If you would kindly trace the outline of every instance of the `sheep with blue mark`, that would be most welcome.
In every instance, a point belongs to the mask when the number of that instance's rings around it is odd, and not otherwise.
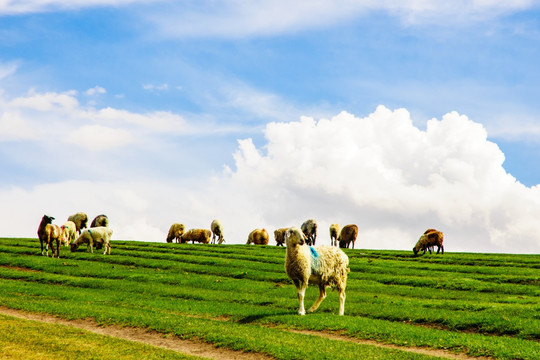
[[[326,296],[326,287],[331,286],[337,290],[339,294],[340,303],[339,308],[339,315],[344,315],[345,296],[345,291],[347,279],[347,275],[350,270],[348,266],[349,260],[347,256],[341,249],[330,246],[318,246],[314,247],[306,245],[306,236],[298,227],[293,227],[287,230],[285,237],[287,249],[286,254],[285,269],[288,276],[293,282],[297,290],[297,295],[299,302],[299,308],[298,313],[305,316],[304,300],[305,292],[309,282],[319,286],[319,297],[313,305],[307,310],[310,312],[317,310],[319,306]]]

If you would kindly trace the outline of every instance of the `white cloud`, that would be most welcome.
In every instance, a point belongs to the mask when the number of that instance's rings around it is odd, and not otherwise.
[[[77,93],[76,91],[70,91],[62,93],[51,92],[39,93],[32,89],[27,96],[18,97],[3,105],[19,108],[34,110],[45,112],[49,112],[53,111],[63,113],[67,113],[72,111],[78,107],[79,103],[76,97]]]
[[[0,2],[0,15],[9,15],[31,13],[41,12],[75,10],[89,7],[104,6],[119,6],[137,3],[147,3],[151,0],[82,0],[74,1],[52,0],[27,0],[23,1],[15,0],[5,0]]]
[[[230,38],[272,35],[324,27],[336,24],[341,24],[374,12],[385,12],[398,17],[406,24],[426,23],[447,26],[451,24],[476,22],[528,9],[537,6],[536,2],[531,0],[511,1],[471,1],[461,0],[449,2],[436,2],[425,0],[396,1],[390,0],[385,1],[363,0],[352,1],[348,0],[336,1],[329,0],[317,1],[302,0],[293,2],[281,0],[268,0],[253,2],[230,0],[193,3],[179,3],[165,7],[166,11],[158,7],[144,13],[165,35],[181,37],[198,37],[205,36]]]
[[[118,147],[122,147],[136,142],[135,138],[129,131],[122,129],[118,129],[97,125],[88,125],[77,129],[69,134],[67,138],[67,142],[72,143],[91,151],[103,151],[112,149]]]
[[[161,91],[165,91],[169,90],[169,85],[165,83],[160,85],[148,84],[143,85],[143,89],[146,90],[150,91],[154,90]]]
[[[361,119],[345,111],[330,119],[315,120],[307,117],[288,123],[269,123],[265,130],[266,144],[258,149],[250,139],[241,140],[234,156],[236,167],[210,178],[176,179],[163,179],[159,177],[144,183],[104,181],[99,183],[85,182],[67,182],[38,186],[28,190],[17,188],[0,190],[0,202],[15,205],[0,210],[3,221],[0,227],[2,236],[33,236],[42,213],[50,213],[62,220],[75,211],[86,211],[91,217],[104,212],[110,216],[116,239],[163,241],[171,222],[184,222],[188,228],[208,227],[213,218],[221,218],[224,224],[227,243],[245,243],[248,234],[254,228],[265,227],[271,232],[277,227],[299,225],[309,217],[319,221],[319,244],[329,243],[328,226],[335,221],[341,224],[356,223],[360,229],[356,248],[411,249],[421,233],[427,228],[434,227],[445,232],[445,247],[447,251],[527,252],[536,253],[540,252],[540,186],[526,187],[515,180],[502,166],[504,155],[495,143],[488,141],[485,129],[465,116],[453,112],[429,121],[425,130],[415,128],[408,112],[403,109],[392,111],[380,105],[375,112]]]
[[[35,139],[39,139],[39,133],[33,128],[29,122],[22,118],[18,112],[8,112],[0,113],[0,142],[5,141],[13,141]]]
[[[15,73],[18,67],[17,64],[13,63],[0,63],[0,79],[1,79],[5,78]]]
[[[93,96],[101,94],[105,94],[106,93],[106,89],[102,87],[98,86],[96,86],[93,88],[88,89],[85,93],[89,96]]]

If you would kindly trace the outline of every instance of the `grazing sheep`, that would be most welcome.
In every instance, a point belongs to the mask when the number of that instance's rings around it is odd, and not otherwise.
[[[357,236],[358,232],[358,228],[357,225],[351,224],[343,227],[339,235],[337,240],[338,240],[340,248],[349,248],[349,247],[352,241],[352,247],[354,250],[354,246]]]
[[[84,243],[87,244],[87,252],[88,248],[93,254],[93,248],[95,244],[101,243],[105,248],[104,254],[110,254],[111,248],[110,241],[113,231],[110,227],[95,227],[93,228],[89,228],[84,230],[81,234],[71,245],[71,252],[75,252],[78,248],[78,247]]]
[[[280,228],[274,231],[274,235],[277,247],[278,246],[284,246],[285,242],[285,235],[286,231],[290,228]]]
[[[186,243],[190,241],[191,241],[193,245],[196,241],[205,244],[209,244],[211,239],[211,231],[206,229],[190,229],[185,233],[181,236],[180,241],[182,243]]]
[[[416,256],[422,250],[424,255],[428,249],[431,255],[434,246],[438,246],[437,253],[438,254],[440,250],[442,255],[444,253],[443,238],[443,233],[434,229],[427,229],[421,236],[413,249],[414,255]]]
[[[264,228],[262,229],[256,229],[252,231],[249,235],[247,240],[246,245],[252,244],[257,245],[268,245],[269,239],[269,237],[267,232]]]
[[[221,243],[225,242],[223,235],[223,227],[220,220],[216,219],[214,220],[213,220],[211,224],[212,238],[212,244],[216,244],[216,239],[217,237],[218,244],[223,244]]]
[[[328,246],[321,246],[313,247],[305,245],[306,237],[302,231],[295,226],[286,231],[286,245],[287,249],[286,253],[285,270],[288,276],[293,282],[297,290],[297,294],[299,302],[299,308],[298,313],[305,316],[304,301],[305,291],[309,283],[318,285],[320,293],[317,300],[307,312],[315,311],[326,296],[326,287],[331,286],[336,289],[339,293],[340,304],[339,309],[339,315],[343,315],[346,295],[345,294],[347,275],[350,270],[348,267],[349,260],[346,254],[339,248]]]
[[[44,255],[44,242],[46,246],[46,255],[49,256],[49,247],[51,247],[52,253],[52,257],[54,258],[55,251],[53,242],[56,241],[56,248],[57,257],[59,258],[60,239],[61,233],[60,227],[51,223],[55,217],[44,215],[41,221],[37,232],[41,247],[41,254]]]
[[[92,221],[90,227],[108,227],[109,225],[109,220],[107,216],[103,214],[96,216]]]
[[[107,216],[103,214],[96,216],[91,223],[90,228],[96,227],[108,227],[109,225],[109,220]],[[101,243],[96,243],[95,246],[96,250],[100,250],[103,246],[103,244]]]
[[[60,240],[63,245],[68,246],[70,245],[71,241],[75,240],[76,236],[76,226],[74,222],[70,221],[66,221],[61,227],[61,235]]]
[[[301,225],[301,229],[302,231],[306,236],[308,245],[315,245],[316,238],[317,234],[317,224],[315,220],[313,219],[308,219]]]
[[[70,221],[74,222],[76,226],[76,229],[79,234],[80,235],[83,229],[87,227],[88,217],[85,213],[79,212],[70,216],[69,216],[67,220]]]
[[[338,244],[337,239],[339,235],[340,231],[340,227],[339,224],[335,223],[333,224],[331,224],[329,230],[330,232],[331,246],[337,246]]]
[[[174,242],[175,239],[177,243],[179,243],[182,235],[184,234],[185,228],[184,224],[177,223],[173,223],[170,228],[167,236],[166,241],[168,243]]]

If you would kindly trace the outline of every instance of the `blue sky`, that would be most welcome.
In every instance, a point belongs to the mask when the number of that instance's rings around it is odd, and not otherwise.
[[[252,228],[302,222],[306,216],[317,217],[323,224],[348,221],[362,224],[361,218],[389,216],[394,222],[365,226],[366,247],[375,246],[377,236],[390,228],[394,235],[407,239],[394,246],[407,249],[424,227],[439,225],[456,238],[471,231],[470,220],[449,220],[442,209],[435,208],[433,218],[422,211],[410,218],[399,213],[400,204],[379,205],[380,197],[369,204],[359,199],[346,211],[321,209],[314,203],[333,204],[335,192],[375,191],[353,187],[370,175],[365,168],[349,175],[352,183],[333,193],[330,184],[321,181],[316,189],[301,182],[294,186],[299,211],[281,219],[279,210],[257,210],[254,199],[233,191],[269,192],[262,206],[271,209],[279,199],[268,188],[283,194],[284,183],[258,181],[261,170],[253,161],[272,168],[274,173],[299,164],[316,177],[318,167],[332,170],[334,165],[313,160],[318,151],[326,155],[337,146],[305,139],[303,126],[323,131],[319,119],[333,119],[339,124],[343,110],[358,120],[385,115],[379,105],[392,112],[406,108],[410,124],[407,131],[424,132],[428,144],[428,122],[452,113],[455,120],[466,116],[468,126],[483,128],[481,146],[497,144],[490,158],[525,199],[536,198],[540,181],[540,106],[539,99],[540,11],[536,1],[456,1],[444,6],[425,1],[384,2],[352,1],[290,2],[86,0],[70,5],[53,0],[0,4],[0,132],[0,199],[32,198],[32,216],[22,209],[9,215],[26,230],[19,235],[31,236],[42,212],[55,213],[60,221],[74,211],[116,214],[119,238],[160,240],[170,223],[184,219],[195,227],[207,227],[213,217],[230,217],[232,242],[239,242]],[[510,251],[511,236],[526,239],[533,226],[510,224],[494,232],[487,229],[498,213],[511,211],[491,204],[472,213],[483,220],[476,233],[483,245],[471,248],[463,238],[455,251],[479,250]],[[291,132],[300,131],[297,151],[306,154],[297,163],[278,162],[270,150]],[[460,171],[480,168],[474,147],[439,158],[439,163],[461,161]],[[405,173],[419,164],[413,162],[394,164],[391,153],[377,158],[381,174]],[[50,200],[42,187],[52,187],[51,193],[67,191],[70,201]],[[350,146],[365,146],[380,155],[376,136]],[[537,236],[515,251],[539,251],[540,240]],[[396,132],[397,151],[404,152],[414,146]],[[187,198],[166,206],[156,205],[171,202],[164,189]],[[243,159],[251,166],[251,175],[240,181]],[[469,146],[456,144],[468,136],[443,140],[459,149]],[[448,176],[441,164],[427,177]],[[427,195],[431,186],[418,180],[413,187],[422,186]],[[505,194],[493,184],[483,184],[483,188]],[[137,218],[140,224],[130,230],[129,218]],[[201,198],[220,199],[205,206]],[[92,193],[109,194],[98,202]],[[16,235],[13,230],[2,228],[0,234]],[[381,133],[394,134],[396,123]],[[528,217],[537,212],[535,200],[532,210],[522,216]],[[208,189],[229,195],[209,196]],[[455,196],[469,196],[457,186]],[[237,210],[226,209],[232,201],[237,204]],[[378,123],[365,130],[375,134]],[[303,117],[313,117],[314,123],[299,120]],[[116,196],[116,205],[104,203]],[[400,201],[411,204],[415,201],[407,197]],[[410,191],[408,186],[394,199]],[[336,162],[347,154],[336,154]],[[305,150],[313,144],[315,153]],[[164,190],[159,196],[154,187]],[[289,128],[272,125],[291,124]]]

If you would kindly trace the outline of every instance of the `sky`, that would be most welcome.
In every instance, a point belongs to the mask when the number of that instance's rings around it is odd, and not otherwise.
[[[300,225],[311,217],[319,223],[318,244],[330,244],[328,227],[333,223],[359,225],[356,248],[410,250],[426,228],[435,228],[443,232],[446,252],[477,252],[540,253],[540,17],[540,1],[458,0],[446,3],[423,0],[395,1],[349,0],[290,1],[274,0],[249,1],[227,0],[199,1],[145,0],[0,0],[0,237],[35,237],[43,213],[53,216],[60,225],[73,213],[83,211],[91,218],[107,213],[116,240],[164,241],[170,224],[181,221],[188,228],[209,228],[213,218],[223,221],[226,244],[244,244],[253,228],[266,228],[271,235],[276,228]]]

